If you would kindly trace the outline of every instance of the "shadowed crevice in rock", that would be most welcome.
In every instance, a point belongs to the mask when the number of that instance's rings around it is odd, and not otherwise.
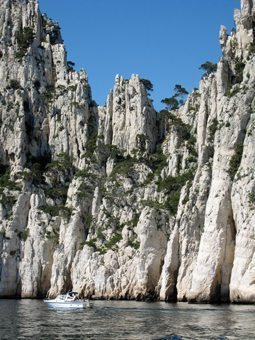
[[[160,291],[159,296],[161,300],[169,302],[173,302],[177,301],[177,283],[179,267],[180,266],[179,259],[179,231],[177,227],[176,227],[171,236],[168,242],[166,255],[164,260],[164,264],[162,268],[160,282]]]
[[[224,258],[221,270],[221,276],[220,293],[218,297],[218,300],[222,302],[229,302],[230,300],[230,286],[229,288],[230,283],[233,264],[234,258],[235,246],[236,234],[236,230],[235,223],[233,217],[233,212],[231,207],[228,216],[226,234],[226,241]]]
[[[230,209],[227,219],[227,223],[225,233],[225,237],[224,254],[222,260],[218,265],[218,267],[215,271],[214,279],[212,282],[210,289],[210,296],[209,301],[210,303],[229,302],[229,288],[234,257],[235,245],[235,239],[236,233],[235,224],[233,218],[232,209]],[[203,300],[197,302],[204,302]]]

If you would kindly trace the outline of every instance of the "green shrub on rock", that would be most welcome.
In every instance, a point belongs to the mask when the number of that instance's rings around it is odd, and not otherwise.
[[[32,43],[34,39],[34,33],[32,28],[30,27],[23,27],[25,28],[21,28],[21,30],[16,33],[16,39],[18,46],[18,50],[16,54],[16,58],[21,59],[23,58],[26,53],[28,48]]]

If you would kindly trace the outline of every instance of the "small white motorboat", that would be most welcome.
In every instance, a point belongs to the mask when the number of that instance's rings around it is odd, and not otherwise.
[[[76,292],[70,291],[65,294],[59,295],[54,299],[45,299],[44,301],[49,307],[56,308],[90,308],[92,307],[92,303],[88,300],[83,300],[79,298],[79,294]]]

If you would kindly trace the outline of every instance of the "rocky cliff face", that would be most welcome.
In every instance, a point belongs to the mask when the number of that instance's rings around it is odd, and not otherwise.
[[[72,288],[84,295],[102,298],[151,299],[209,302],[222,301],[255,302],[254,241],[255,181],[254,177],[255,71],[255,1],[241,0],[241,10],[235,12],[236,31],[229,36],[225,27],[221,28],[220,39],[223,55],[217,66],[217,71],[203,78],[198,89],[189,95],[185,104],[177,110],[156,112],[147,94],[145,83],[135,74],[128,81],[116,75],[114,89],[109,95],[105,107],[98,107],[93,100],[85,71],[76,72],[67,58],[58,24],[41,14],[36,0],[0,0],[0,217],[0,296],[40,297],[47,294],[51,296]]]

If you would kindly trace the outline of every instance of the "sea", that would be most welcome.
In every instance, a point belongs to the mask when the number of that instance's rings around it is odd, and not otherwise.
[[[132,301],[93,301],[93,307],[82,310],[63,310],[51,309],[41,300],[8,300],[2,299],[0,303],[0,339],[71,339],[114,339],[164,340],[195,339],[243,339],[255,339],[255,305],[206,305],[182,303],[175,304],[160,302],[149,303]]]

